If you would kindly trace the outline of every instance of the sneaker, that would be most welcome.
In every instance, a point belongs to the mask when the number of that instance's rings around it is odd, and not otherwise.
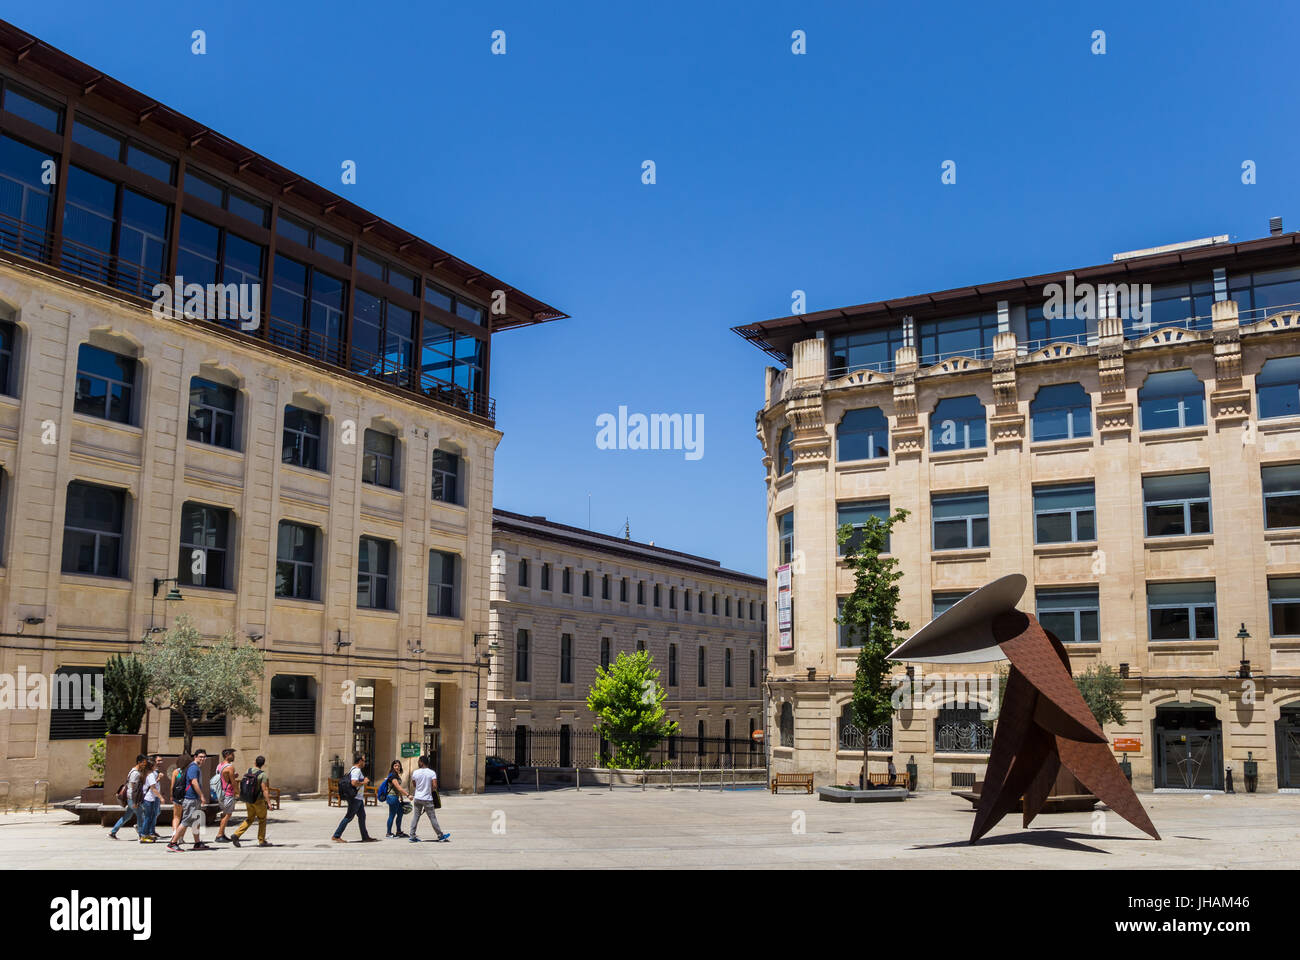
[[[111,840],[116,840],[117,838],[116,833],[112,831],[111,830],[107,837]]]
[[[408,838],[409,842],[421,842],[418,836],[409,836]]]
[[[231,838],[224,835],[219,835],[215,838],[215,842],[220,843],[227,843],[231,842]]]
[[[231,836],[230,841],[235,848],[240,848],[240,841],[238,837]]]
[[[178,845],[174,843],[168,843],[167,848],[166,848],[168,852],[183,852],[183,849]]]
[[[334,836],[331,841],[338,843],[346,843],[347,841],[340,837]]]
[[[450,832],[442,834],[443,835],[438,838],[438,842],[450,842]]]
[[[367,836],[363,838],[361,842],[365,843],[366,842],[380,842],[379,838]]]
[[[192,850],[210,850],[214,848],[209,844],[204,843],[200,841],[196,841],[192,846]]]
[[[390,839],[395,837],[395,834],[394,834],[390,832],[385,834],[385,839]]]
[[[400,838],[405,838],[409,836],[408,834],[404,832],[399,830],[395,835],[395,837]]]
[[[272,847],[277,846],[269,841],[259,841],[258,847]]]

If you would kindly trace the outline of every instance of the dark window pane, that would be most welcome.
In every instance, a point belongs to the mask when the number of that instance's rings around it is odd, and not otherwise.
[[[122,139],[98,127],[89,124],[77,117],[73,123],[72,138],[74,142],[104,155],[116,161],[121,161]]]

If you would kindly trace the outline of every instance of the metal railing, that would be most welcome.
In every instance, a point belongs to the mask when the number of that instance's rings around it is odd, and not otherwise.
[[[518,728],[491,728],[486,731],[487,755],[499,757],[518,766],[567,769],[604,767],[616,750],[616,745],[601,738],[595,731]],[[765,763],[763,745],[751,740],[679,735],[656,741],[649,741],[639,750],[647,769],[724,769],[762,767]]]
[[[984,721],[962,721],[937,725],[935,735],[935,752],[976,753],[985,753],[991,749],[993,734],[992,724]]]
[[[853,373],[862,371],[882,373],[893,373],[896,365],[895,359],[884,360],[866,363],[850,364],[840,367],[830,367],[828,371],[828,379],[833,380],[838,379]]]
[[[864,738],[861,729],[855,724],[851,722],[842,722],[840,726],[838,742],[840,750],[859,751],[863,749]],[[882,724],[870,730],[867,740],[869,751],[878,751],[893,750],[892,724]]]

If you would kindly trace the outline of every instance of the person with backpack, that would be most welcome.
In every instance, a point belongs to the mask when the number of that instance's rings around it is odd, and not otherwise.
[[[256,819],[258,826],[258,847],[275,846],[266,840],[269,799],[269,777],[263,769],[266,761],[264,756],[258,756],[255,761],[255,767],[249,769],[239,781],[239,798],[246,803],[246,819],[234,832],[230,842],[238,849],[242,837]]]
[[[400,761],[394,760],[384,781],[377,792],[377,799],[381,802],[387,802],[389,806],[389,814],[387,825],[386,838],[403,838],[408,836],[401,829],[406,799],[410,795],[401,785],[403,770]],[[394,821],[396,821],[396,832],[394,832]]]
[[[206,799],[201,781],[202,770],[201,766],[207,755],[204,749],[200,748],[195,750],[191,761],[184,774],[184,789],[182,795],[182,814],[177,830],[167,848],[169,852],[180,852],[185,830],[189,829],[193,832],[194,840],[192,850],[209,850],[211,846],[201,841],[201,827],[204,815],[203,807]]]
[[[333,842],[347,843],[341,836],[348,824],[356,817],[362,836],[362,842],[378,842],[378,838],[370,837],[367,833],[364,808],[364,790],[369,781],[362,768],[367,759],[363,753],[357,752],[354,756],[354,764],[346,778],[340,778],[338,785],[340,799],[347,803],[347,813],[339,824],[332,838]]]
[[[183,807],[184,794],[186,785],[184,778],[187,766],[181,763],[179,756],[177,766],[172,769],[168,782],[168,790],[172,803],[171,820],[173,831],[168,843],[168,851],[176,848],[175,852],[179,852],[178,840],[183,834],[183,830],[180,825]]]
[[[427,756],[420,756],[418,760],[418,768],[412,773],[413,799],[414,814],[409,838],[410,842],[420,842],[417,835],[419,822],[422,814],[427,816],[430,823],[435,832],[437,842],[449,842],[450,834],[442,831],[435,814],[435,809],[441,805],[437,793],[437,777]]]
[[[143,828],[140,838],[140,842],[153,843],[157,841],[156,825],[162,803],[160,787],[160,761],[146,760],[142,807],[144,813],[143,820]]]
[[[218,832],[214,842],[227,843],[231,840],[224,832],[234,812],[238,798],[237,791],[238,782],[233,762],[235,751],[231,747],[222,750],[222,761],[218,766],[214,775],[210,789],[211,797],[219,802],[220,816]]]
[[[132,820],[136,820],[136,830],[138,839],[142,834],[141,825],[144,811],[140,807],[143,797],[143,781],[145,766],[148,759],[146,755],[139,753],[134,767],[129,771],[127,779],[117,791],[117,798],[124,808],[124,812],[110,831],[108,838],[116,841],[118,830]]]

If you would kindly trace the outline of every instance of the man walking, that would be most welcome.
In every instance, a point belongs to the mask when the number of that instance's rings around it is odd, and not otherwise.
[[[202,772],[201,764],[206,760],[206,751],[200,748],[195,751],[184,775],[186,784],[182,802],[182,815],[178,831],[167,848],[168,852],[180,852],[186,827],[192,831],[194,839],[192,850],[206,850],[211,849],[210,845],[202,843],[200,831],[204,815],[203,807],[205,796],[201,782]]]
[[[148,758],[143,754],[138,754],[135,765],[128,774],[125,786],[124,812],[110,831],[109,838],[116,841],[119,829],[134,819],[138,836],[143,836],[141,825],[143,818],[143,810],[141,806],[143,798],[143,770]]]
[[[241,794],[246,803],[246,817],[242,825],[234,831],[231,842],[237,849],[240,845],[240,839],[256,819],[258,826],[258,847],[275,846],[266,840],[266,831],[269,803],[269,776],[264,770],[265,756],[258,756],[255,761],[255,767],[246,774],[255,774],[254,800],[249,800],[241,783]]]
[[[362,836],[362,842],[378,842],[378,838],[372,838],[367,833],[364,808],[364,790],[369,781],[362,768],[368,759],[362,752],[354,753],[354,764],[347,777],[339,780],[339,789],[340,799],[345,801],[348,806],[347,813],[339,824],[332,838],[333,842],[347,843],[341,836],[348,824],[356,817]]]
[[[231,747],[222,750],[222,761],[218,766],[216,771],[219,783],[219,794],[214,798],[219,804],[220,817],[218,831],[215,841],[219,843],[230,843],[230,838],[225,835],[226,828],[234,812],[237,799],[237,784],[233,762],[235,752]]]
[[[449,842],[450,834],[442,831],[435,814],[437,779],[436,772],[430,768],[428,756],[419,756],[417,769],[412,772],[413,800],[414,813],[409,838],[410,842],[420,842],[417,834],[421,815],[425,814],[434,830],[437,842]]]

